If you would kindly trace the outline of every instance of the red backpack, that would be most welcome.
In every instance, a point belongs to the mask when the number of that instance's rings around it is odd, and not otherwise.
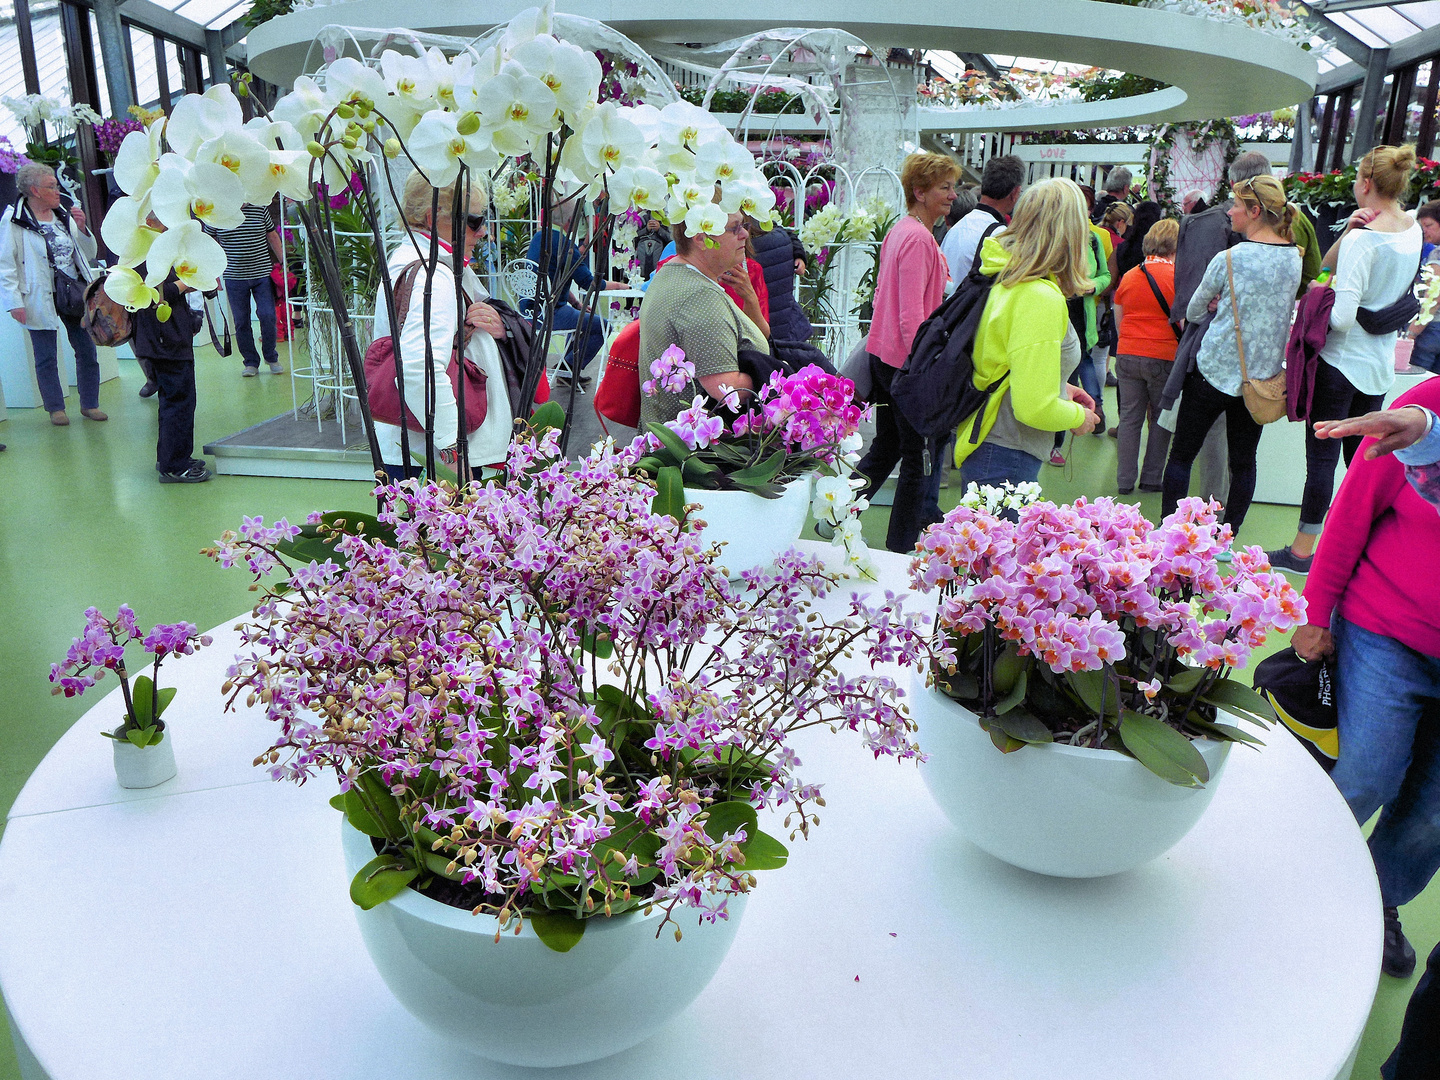
[[[638,428],[640,423],[641,392],[638,365],[640,341],[640,322],[636,319],[621,329],[612,343],[604,373],[595,394],[593,404],[603,429],[609,434],[605,419],[630,428]]]

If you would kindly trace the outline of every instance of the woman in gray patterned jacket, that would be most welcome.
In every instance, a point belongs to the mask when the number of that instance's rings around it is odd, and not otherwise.
[[[1241,370],[1234,312],[1237,308],[1248,378],[1263,380],[1281,372],[1295,298],[1301,280],[1302,256],[1292,241],[1291,226],[1299,210],[1287,201],[1280,183],[1268,175],[1237,182],[1229,215],[1233,229],[1247,241],[1214,256],[1189,303],[1186,317],[1194,321],[1211,309],[1216,315],[1202,342],[1195,369],[1187,377],[1164,478],[1162,514],[1169,515],[1189,490],[1191,467],[1211,426],[1220,415],[1226,415],[1230,484],[1224,519],[1238,535],[1253,496],[1256,477],[1256,453],[1262,429],[1251,416],[1241,395]],[[1234,304],[1232,298],[1227,253],[1233,262]]]

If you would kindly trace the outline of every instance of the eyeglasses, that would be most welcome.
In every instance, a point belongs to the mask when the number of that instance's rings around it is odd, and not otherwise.
[[[738,237],[742,233],[748,234],[748,227],[743,221],[733,226],[727,226],[724,231]]]
[[[467,228],[472,231],[479,231],[485,228],[487,223],[487,219],[485,215],[472,215],[466,217]]]

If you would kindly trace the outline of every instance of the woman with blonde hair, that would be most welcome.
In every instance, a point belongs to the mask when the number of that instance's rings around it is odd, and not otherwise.
[[[973,353],[975,386],[984,388],[1004,379],[980,416],[977,433],[973,417],[960,425],[954,457],[964,485],[1034,482],[1043,460],[1050,454],[1054,432],[1068,430],[1083,435],[1093,430],[1098,422],[1094,400],[1084,390],[1065,382],[1080,363],[1083,348],[1068,313],[1067,299],[1094,291],[1087,261],[1091,234],[1083,192],[1072,180],[1051,177],[1032,186],[1020,197],[1006,232],[987,238],[981,248],[981,273],[995,278],[977,330]]]
[[[1263,174],[1233,185],[1230,227],[1246,241],[1213,256],[1187,307],[1186,316],[1191,321],[1204,317],[1214,301],[1214,318],[1201,343],[1195,368],[1186,379],[1163,483],[1162,515],[1169,515],[1188,493],[1192,464],[1216,418],[1225,415],[1230,477],[1224,519],[1238,535],[1253,496],[1256,476],[1256,453],[1262,429],[1250,413],[1243,400],[1240,345],[1243,341],[1245,376],[1259,382],[1281,372],[1296,292],[1300,284],[1303,260],[1290,231],[1299,209],[1287,200],[1280,182]]]
[[[467,329],[465,355],[487,376],[484,421],[470,432],[467,442],[468,460],[474,468],[504,459],[511,432],[512,418],[506,376],[495,340],[507,337],[503,322],[469,263],[469,257],[486,233],[487,198],[483,185],[472,179],[463,239],[452,238],[453,183],[439,190],[439,220],[431,215],[435,190],[418,169],[404,182],[400,210],[408,229],[388,256],[388,272],[397,289],[411,264],[420,263],[414,275],[409,308],[397,339],[404,379],[404,401],[409,414],[424,423],[426,383],[426,326],[424,302],[432,234],[439,244],[430,301],[429,334],[435,399],[433,436],[438,458],[448,465],[455,465],[460,432],[456,397],[447,371],[455,343],[458,319],[455,274],[458,265],[467,305],[462,318]],[[387,473],[393,481],[420,475],[418,468],[404,458],[401,427],[376,420],[375,427]],[[375,311],[375,338],[391,335],[388,311],[382,291]],[[425,431],[412,426],[409,441],[412,457],[424,448]],[[467,424],[483,404],[466,398]]]
[[[1340,239],[1328,250],[1321,265],[1336,272],[1332,285],[1335,295],[1326,339],[1315,373],[1309,421],[1346,419],[1378,410],[1395,379],[1394,356],[1398,332],[1370,333],[1371,317],[1407,295],[1419,270],[1424,239],[1422,229],[1403,208],[1416,160],[1414,146],[1376,146],[1358,164],[1354,192],[1357,208]],[[1306,474],[1297,533],[1291,546],[1268,553],[1273,567],[1307,575],[1333,493],[1335,469],[1342,449],[1348,466],[1359,444],[1359,436],[1338,441],[1318,438],[1306,425]]]

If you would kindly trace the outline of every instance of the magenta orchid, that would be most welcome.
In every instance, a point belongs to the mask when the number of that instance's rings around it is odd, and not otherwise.
[[[1217,556],[1230,548],[1230,529],[1216,520],[1217,505],[1193,498],[1182,500],[1176,512],[1155,527],[1135,507],[1104,498],[1061,506],[1037,501],[1019,507],[1014,521],[962,504],[922,535],[911,575],[919,591],[943,590],[937,620],[939,665],[934,672],[938,688],[976,710],[996,745],[1008,752],[1028,743],[1062,741],[1128,752],[1171,782],[1194,785],[1207,779],[1203,760],[1185,736],[1255,742],[1244,730],[1216,721],[1216,707],[1265,722],[1275,717],[1259,696],[1226,676],[1245,665],[1270,632],[1288,630],[1304,622],[1305,602],[1254,546],[1235,553],[1230,576],[1222,577]]]
[[[248,520],[243,535],[227,533],[210,554],[224,564],[278,570],[288,592],[267,591],[242,633],[246,648],[230,671],[225,692],[262,704],[280,732],[263,759],[275,779],[302,783],[324,770],[340,778],[337,807],[375,842],[376,860],[356,877],[351,896],[366,908],[410,887],[457,906],[530,922],[542,937],[583,931],[585,919],[643,907],[696,907],[706,919],[724,918],[727,896],[753,888],[757,871],[782,865],[786,849],[761,830],[757,810],[784,807],[792,838],[814,824],[820,789],[800,777],[791,735],[817,725],[854,730],[876,756],[914,757],[911,726],[889,677],[841,673],[836,662],[850,652],[873,664],[914,664],[929,654],[927,627],[895,598],[877,604],[853,597],[844,617],[821,616],[810,606],[836,579],[796,551],[732,587],[692,531],[653,509],[657,487],[634,469],[640,450],[605,445],[567,466],[552,432],[516,437],[502,474],[481,488],[410,482],[376,491],[388,509],[375,519],[314,519],[298,539]]]

